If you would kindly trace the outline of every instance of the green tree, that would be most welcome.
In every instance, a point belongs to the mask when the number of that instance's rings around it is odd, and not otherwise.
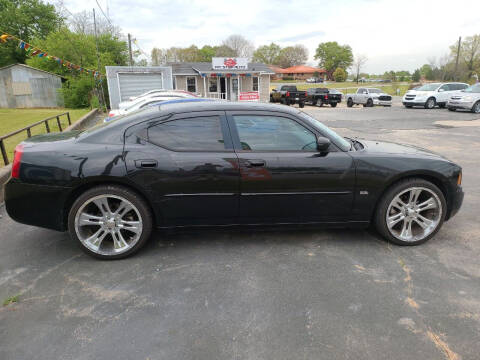
[[[420,71],[421,75],[425,77],[428,80],[434,80],[434,73],[432,67],[428,64],[424,64],[420,69]]]
[[[53,5],[45,3],[40,0],[0,0],[0,30],[15,36],[25,41],[30,42],[35,38],[43,39],[50,33],[58,28],[63,23],[63,19],[57,12]],[[18,41],[11,40],[4,44],[0,44],[0,67],[14,63],[25,63],[26,57],[25,52],[18,47]]]
[[[348,68],[352,65],[353,61],[353,56],[351,47],[348,45],[340,45],[336,42],[326,42],[318,45],[314,58],[319,61],[319,66],[325,69],[329,75],[330,79],[333,76],[333,72],[338,68],[344,69]]]
[[[279,56],[281,51],[281,47],[273,42],[269,45],[264,45],[257,48],[253,54],[253,58],[252,61],[254,62],[258,62],[268,64],[275,64],[278,59]]]
[[[285,68],[297,65],[301,65],[305,63],[308,59],[308,49],[304,46],[298,43],[297,45],[285,47],[286,48],[281,49],[279,56],[278,56],[275,64]]]
[[[461,44],[459,57],[461,61],[465,68],[466,72],[464,75],[459,77],[463,78],[470,79],[474,73],[480,71],[480,33],[475,35],[466,37]],[[452,58],[456,58],[458,50],[458,43],[457,43],[450,46]]]
[[[341,82],[346,81],[347,77],[347,72],[342,68],[338,67],[333,73],[333,77],[336,82]]]
[[[419,81],[421,77],[421,73],[419,69],[416,69],[412,75],[412,81],[417,82]]]

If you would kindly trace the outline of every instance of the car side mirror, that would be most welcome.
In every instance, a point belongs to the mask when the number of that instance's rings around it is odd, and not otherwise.
[[[331,143],[330,139],[323,137],[318,137],[317,140],[317,149],[321,152],[327,152],[329,148]]]
[[[438,92],[444,92],[446,90],[442,89],[439,89]]]

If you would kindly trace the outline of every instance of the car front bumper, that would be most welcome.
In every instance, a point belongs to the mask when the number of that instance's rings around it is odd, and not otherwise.
[[[448,214],[447,215],[446,220],[450,219],[452,217],[457,214],[462,205],[464,197],[464,193],[462,188],[461,186],[457,186],[455,191],[451,196],[450,210]]]
[[[404,106],[424,106],[426,102],[426,99],[418,100],[419,99],[413,100],[409,100],[403,99],[402,102]]]
[[[14,179],[10,179],[5,186],[5,205],[8,215],[14,220],[24,224],[42,227],[60,231],[66,231],[65,207],[66,201],[72,189],[63,187],[27,184]]]
[[[374,105],[385,106],[390,106],[392,105],[392,101],[390,100],[385,100],[373,99],[373,103]]]
[[[471,110],[474,104],[474,102],[472,101],[453,101],[449,100],[447,104],[447,106],[448,108],[459,109]]]

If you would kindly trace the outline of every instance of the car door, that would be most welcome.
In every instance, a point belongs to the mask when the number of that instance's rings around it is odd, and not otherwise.
[[[333,144],[329,153],[320,153],[317,149],[317,137],[322,135],[293,115],[284,113],[248,111],[226,112],[235,150],[239,158],[240,176],[240,220],[249,223],[312,222],[332,222],[347,220],[351,210],[355,177],[354,163],[350,154],[338,150]]]
[[[436,102],[439,103],[445,103],[448,99],[453,89],[453,84],[443,84],[438,90],[438,92]]]
[[[359,88],[357,92],[357,103],[362,104],[366,103],[367,95],[367,90],[363,88]]]
[[[175,115],[166,119],[148,122],[139,132],[139,138],[132,144],[126,142],[125,154],[128,174],[130,179],[148,192],[152,198],[156,213],[160,215],[165,225],[222,224],[235,222],[238,214],[239,176],[238,158],[234,152],[224,111],[209,111]]]

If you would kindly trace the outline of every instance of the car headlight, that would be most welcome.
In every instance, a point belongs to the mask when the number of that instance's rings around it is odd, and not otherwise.
[[[471,96],[466,96],[461,100],[468,101],[472,101],[473,99],[473,97]]]

